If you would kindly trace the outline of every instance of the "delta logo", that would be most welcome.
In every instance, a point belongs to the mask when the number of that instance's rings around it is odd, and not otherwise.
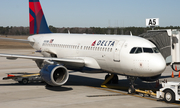
[[[95,46],[96,42],[96,39],[91,45],[91,46]]]
[[[97,42],[96,43],[96,39],[91,45],[92,46],[114,46],[115,45],[115,41],[110,41],[104,40],[100,40]]]

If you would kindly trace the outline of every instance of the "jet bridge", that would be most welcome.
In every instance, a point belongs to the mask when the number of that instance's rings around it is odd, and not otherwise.
[[[164,30],[151,30],[146,33],[141,34],[140,37],[142,37],[147,39],[153,43],[154,43],[161,53],[166,61],[167,64],[171,64],[172,68],[174,71],[178,71],[179,72],[180,70],[175,70],[174,68],[174,64],[180,64],[180,40],[179,42],[180,36],[180,30],[174,29],[170,30],[172,29],[166,29]]]

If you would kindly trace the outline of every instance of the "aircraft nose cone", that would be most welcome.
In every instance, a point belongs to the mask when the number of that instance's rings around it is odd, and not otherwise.
[[[153,68],[152,67],[153,70],[151,71],[158,73],[156,74],[160,74],[165,70],[166,66],[166,63],[163,57],[161,56],[162,57],[157,57],[153,59],[153,63],[152,61],[151,64]]]

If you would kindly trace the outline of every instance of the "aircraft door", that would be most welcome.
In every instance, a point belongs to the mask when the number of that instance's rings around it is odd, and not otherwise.
[[[120,52],[125,41],[120,40],[116,46],[115,45],[115,50],[113,56],[114,63],[115,62],[120,62]]]

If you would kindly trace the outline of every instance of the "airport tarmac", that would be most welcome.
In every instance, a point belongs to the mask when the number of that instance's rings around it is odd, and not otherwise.
[[[168,104],[163,101],[152,98],[146,97],[142,97],[138,95],[127,95],[127,91],[110,89],[100,87],[104,80],[106,73],[90,74],[70,71],[70,75],[69,79],[67,83],[61,87],[46,87],[44,83],[31,83],[27,85],[22,85],[12,80],[2,80],[3,77],[6,77],[6,73],[10,73],[25,72],[33,73],[40,72],[34,61],[30,60],[22,59],[12,60],[8,60],[2,57],[0,59],[0,108],[36,108],[58,108],[56,107],[65,108],[101,108],[99,107],[106,108],[128,108],[132,107],[145,108],[165,108],[163,107],[169,108],[180,107],[180,101],[172,104]],[[23,54],[28,55],[41,55],[35,52],[35,54],[33,49],[0,49],[0,53]],[[172,69],[168,66],[162,75],[160,82],[166,79],[169,81],[180,81],[180,78],[178,78],[178,73],[174,73],[175,78],[171,78]],[[136,81],[137,87],[149,87],[154,89],[156,85],[155,82],[146,84],[138,80]],[[128,87],[129,85],[129,81],[127,81],[125,76],[119,76],[119,84]]]

